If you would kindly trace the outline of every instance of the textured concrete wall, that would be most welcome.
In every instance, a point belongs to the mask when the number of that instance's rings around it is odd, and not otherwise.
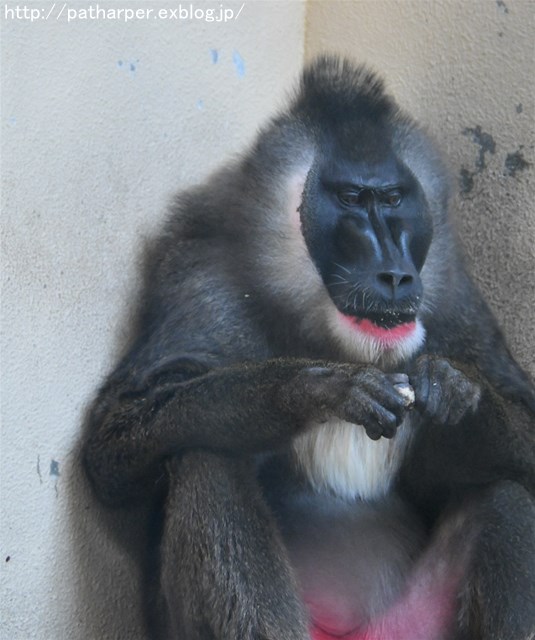
[[[533,203],[535,180],[535,3],[531,0],[359,0],[352,2],[312,2],[308,3],[306,57],[326,50],[344,53],[371,65],[382,73],[393,93],[404,107],[430,128],[449,157],[458,192],[457,216],[472,265],[472,271],[504,328],[509,344],[520,362],[535,376],[535,211]]]
[[[59,15],[63,3],[8,4],[0,5],[2,56],[2,352],[1,555],[1,637],[12,640],[139,639],[136,579],[128,553],[114,539],[103,536],[96,519],[99,514],[77,479],[75,447],[86,405],[103,375],[109,370],[124,339],[123,328],[135,282],[136,264],[142,238],[158,225],[171,194],[182,185],[195,180],[243,146],[286,89],[302,62],[304,4],[246,2],[239,16],[225,23],[153,18],[128,21],[80,14],[68,24],[66,11]],[[177,9],[178,3],[141,2],[99,3],[100,7],[160,8]],[[196,8],[232,9],[236,17],[242,2],[198,2]],[[70,2],[67,10],[89,8],[89,3]],[[23,7],[41,12],[24,20]]]

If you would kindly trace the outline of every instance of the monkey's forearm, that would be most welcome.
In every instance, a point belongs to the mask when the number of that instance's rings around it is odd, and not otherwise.
[[[169,383],[168,376],[164,380],[150,379],[147,388],[131,388],[122,381],[115,386],[110,385],[102,394],[95,407],[92,428],[85,446],[85,462],[88,473],[99,495],[107,502],[120,502],[135,490],[136,485],[146,482],[152,471],[159,469],[161,460],[184,449],[198,447],[251,453],[275,446],[290,438],[300,426],[292,414],[291,407],[283,407],[277,400],[279,393],[296,373],[308,363],[302,361],[276,361],[259,364],[243,365],[213,371],[182,383]]]
[[[384,374],[373,367],[336,364],[306,360],[281,359],[222,368],[185,382],[175,383],[154,381],[145,389],[109,388],[96,405],[91,432],[85,446],[85,461],[89,475],[102,499],[118,503],[138,485],[148,484],[145,479],[152,472],[158,472],[162,459],[188,449],[200,448],[237,454],[255,454],[285,445],[312,420],[320,420],[333,415],[365,426],[371,438],[393,435],[406,410],[406,400],[393,387],[393,383],[404,382],[398,375]]]

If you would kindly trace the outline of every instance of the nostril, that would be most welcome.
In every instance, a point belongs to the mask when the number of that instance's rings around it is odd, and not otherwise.
[[[390,273],[380,273],[376,276],[380,283],[388,286],[392,286],[394,285],[394,281]]]
[[[401,285],[408,285],[412,284],[413,280],[413,276],[402,272],[392,271],[377,273],[377,278],[381,284],[385,285],[394,289],[398,288]]]

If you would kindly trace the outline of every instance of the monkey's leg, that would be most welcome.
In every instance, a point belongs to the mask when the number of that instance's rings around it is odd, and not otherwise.
[[[177,640],[304,640],[308,637],[304,614],[296,594],[296,585],[271,514],[264,502],[256,483],[252,462],[205,452],[191,452],[168,463],[170,482],[161,552],[161,583],[170,621],[170,638]]]
[[[460,504],[449,506],[433,534],[427,548],[417,562],[413,574],[409,577],[405,593],[380,617],[352,636],[343,636],[350,640],[533,640],[535,632],[535,500],[518,484],[505,481],[494,486],[476,490]],[[322,638],[314,635],[314,640]]]
[[[487,492],[479,506],[481,530],[475,546],[467,587],[463,595],[461,632],[458,638],[465,640],[532,640],[535,636],[535,501],[525,489],[516,483],[502,482]]]

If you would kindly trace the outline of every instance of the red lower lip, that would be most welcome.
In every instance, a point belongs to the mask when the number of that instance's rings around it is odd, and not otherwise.
[[[382,342],[395,342],[407,337],[413,333],[416,327],[416,322],[413,321],[395,326],[391,328],[387,328],[381,327],[369,320],[364,318],[362,319],[349,316],[342,314],[345,321],[351,324],[352,328],[357,328],[359,331]]]

